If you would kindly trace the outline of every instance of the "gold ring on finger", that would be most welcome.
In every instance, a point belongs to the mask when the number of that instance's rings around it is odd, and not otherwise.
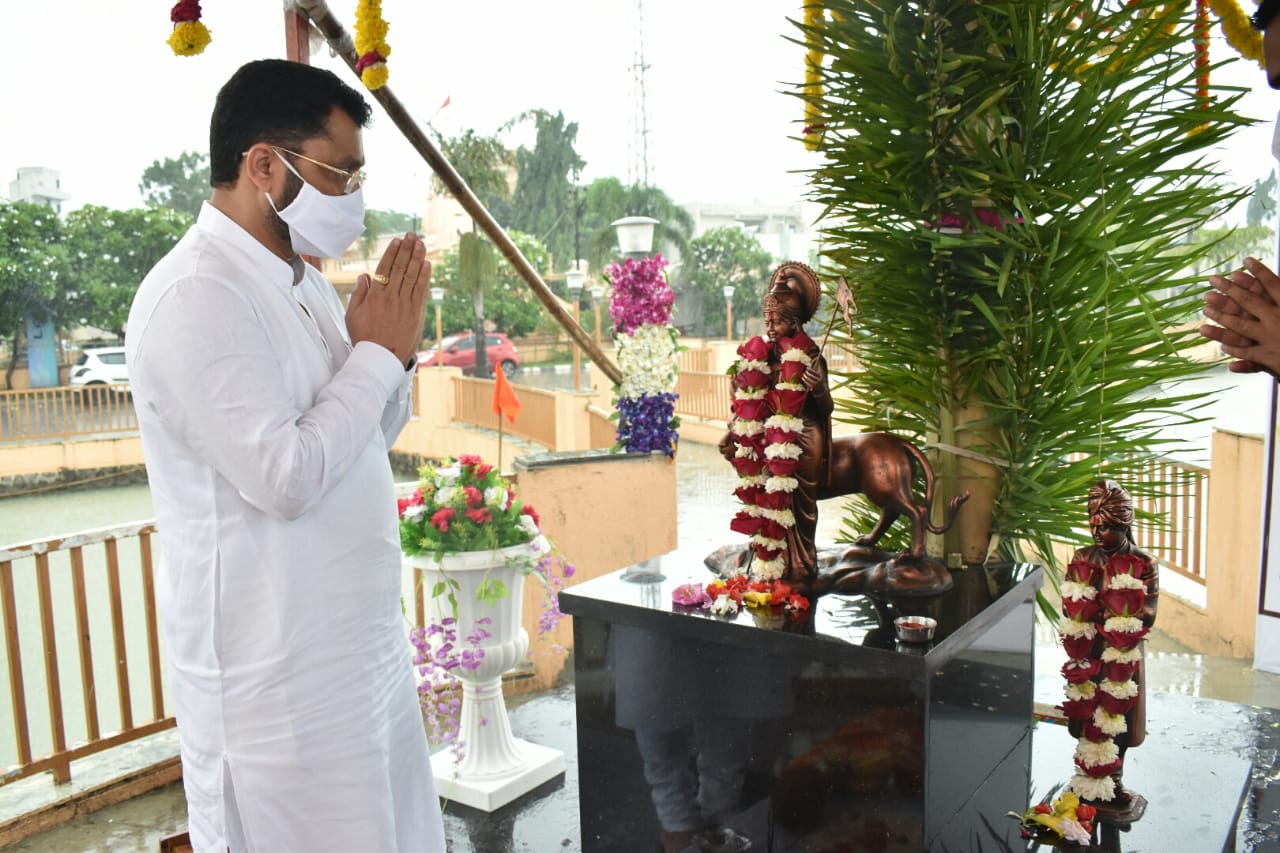
[[[389,277],[384,274],[376,273],[371,276],[373,280],[382,285],[385,286],[389,283]]]

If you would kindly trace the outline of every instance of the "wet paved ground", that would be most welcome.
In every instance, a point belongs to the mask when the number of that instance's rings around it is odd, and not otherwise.
[[[1236,851],[1280,851],[1280,676],[1257,672],[1244,661],[1196,655],[1156,630],[1148,641],[1148,685],[1153,694],[1150,716],[1151,738],[1134,756],[1149,755],[1149,763],[1172,768],[1166,775],[1174,796],[1196,797],[1196,791],[1218,793],[1215,803],[1233,801],[1230,782],[1213,776],[1225,760],[1248,762],[1248,785],[1235,834]],[[451,803],[445,811],[451,853],[480,853],[580,851],[577,798],[578,785],[572,684],[566,682],[551,692],[510,701],[512,729],[517,736],[564,751],[567,772],[492,815]],[[9,848],[14,851],[155,851],[160,838],[185,825],[185,807],[180,785],[173,785],[123,804],[95,813]],[[696,560],[722,542],[733,507],[716,496],[728,494],[733,479],[712,448],[687,444],[679,456],[680,550]],[[1041,626],[1037,631],[1036,701],[1051,705],[1061,699],[1060,648],[1051,631]],[[1153,844],[1147,838],[1158,835],[1160,811],[1153,805],[1148,814],[1150,833],[1123,836],[1111,850],[1198,853],[1182,839],[1167,837]],[[1061,749],[1061,733],[1050,729],[1035,747],[1037,763],[1050,748]],[[818,534],[822,541],[833,539],[838,527],[830,511]],[[637,839],[637,853],[652,853],[657,844]],[[1054,764],[1068,762],[1069,758],[1049,757]]]

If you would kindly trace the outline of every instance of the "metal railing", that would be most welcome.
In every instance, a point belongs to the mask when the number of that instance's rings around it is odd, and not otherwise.
[[[686,370],[680,370],[675,390],[678,396],[675,405],[676,414],[726,422],[731,418],[732,377],[724,374]]]
[[[0,441],[37,441],[131,433],[138,431],[137,420],[128,385],[93,385],[0,391]]]
[[[152,520],[7,546],[0,550],[0,611],[4,636],[4,657],[16,762],[0,775],[0,786],[49,770],[57,783],[70,780],[72,761],[174,726],[176,718],[166,714],[154,583],[152,538],[157,528]],[[132,580],[121,574],[120,544],[127,541],[137,542],[139,574]],[[74,646],[76,664],[63,663],[66,646]],[[135,719],[135,697],[147,708],[143,720]],[[71,693],[79,680],[79,699],[64,699],[64,687]],[[141,685],[130,677],[141,668]],[[43,692],[43,703],[33,697]]]
[[[1207,529],[1209,498],[1209,468],[1171,461],[1157,461],[1144,466],[1130,491],[1138,514],[1133,527],[1134,541],[1143,549],[1159,560],[1162,569],[1167,569],[1203,584],[1206,580],[1207,550]],[[1142,494],[1144,487],[1157,489],[1162,493],[1158,498]],[[1146,512],[1167,520],[1159,525],[1147,519]]]
[[[707,348],[691,348],[678,353],[678,371],[683,372],[687,371],[702,372],[711,372],[714,362],[714,350]]]
[[[556,451],[556,401],[555,392],[521,386],[518,393],[521,409],[513,424],[503,421],[502,428],[506,433],[528,439],[544,446],[552,451]],[[492,407],[495,384],[493,380],[462,377],[455,377],[454,382],[455,403],[454,420],[494,430],[499,428],[498,417]]]

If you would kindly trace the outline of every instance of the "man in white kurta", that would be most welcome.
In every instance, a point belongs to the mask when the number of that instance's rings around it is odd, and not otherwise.
[[[166,631],[170,684],[179,729],[191,838],[196,851],[444,851],[443,829],[400,605],[401,571],[389,447],[408,418],[414,360],[396,352],[413,332],[371,332],[344,309],[329,281],[258,227],[259,195],[283,210],[298,180],[281,175],[283,159],[253,146],[231,196],[216,189],[191,230],[142,282],[128,320],[127,357],[161,541],[161,605]],[[407,234],[380,264],[377,279],[410,289],[403,259],[423,255]],[[358,127],[334,111],[343,126],[307,149],[321,160]],[[288,172],[326,191],[322,168],[307,170],[301,153]],[[387,288],[362,275],[360,288]]]

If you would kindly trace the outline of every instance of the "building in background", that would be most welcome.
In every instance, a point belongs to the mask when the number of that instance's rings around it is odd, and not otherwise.
[[[695,224],[694,237],[700,236],[710,230],[722,227],[738,227],[757,237],[762,247],[779,261],[792,260],[810,264],[817,245],[817,233],[813,226],[816,216],[810,215],[803,204],[696,202],[681,205],[693,218]]]
[[[60,214],[62,210],[62,203],[72,197],[60,187],[60,174],[57,170],[45,167],[19,167],[16,173],[16,177],[9,185],[9,200],[45,205]]]

